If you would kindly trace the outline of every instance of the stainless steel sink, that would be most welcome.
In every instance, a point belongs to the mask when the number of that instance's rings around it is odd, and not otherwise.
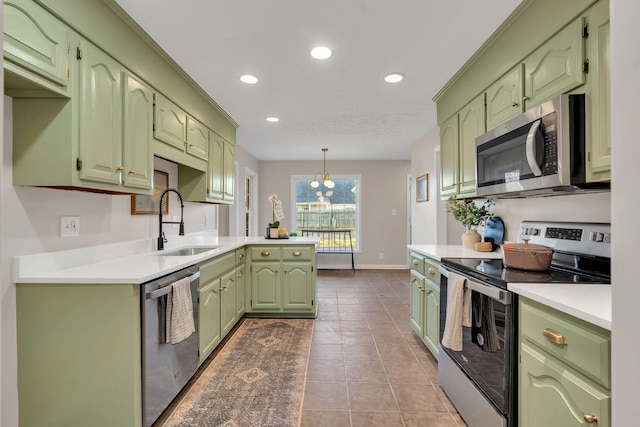
[[[202,246],[186,247],[175,250],[162,253],[157,253],[157,256],[191,256],[216,249],[221,247],[221,245],[213,245],[211,246]]]

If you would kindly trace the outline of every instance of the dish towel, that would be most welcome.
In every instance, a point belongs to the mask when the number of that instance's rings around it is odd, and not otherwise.
[[[447,283],[447,299],[446,318],[442,341],[442,345],[454,351],[462,351],[463,334],[462,327],[471,327],[471,301],[472,291],[466,287],[466,280],[463,276],[449,272]]]
[[[190,336],[195,330],[195,325],[193,317],[193,313],[192,298],[189,278],[187,277],[172,283],[173,291],[167,295],[166,316],[166,342],[173,344],[177,344]]]

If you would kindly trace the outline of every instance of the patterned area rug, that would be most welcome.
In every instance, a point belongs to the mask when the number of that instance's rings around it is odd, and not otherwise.
[[[189,426],[234,427],[255,426],[288,427],[299,425],[303,396],[306,367],[314,320],[304,319],[246,319],[223,348],[205,369],[163,426]]]

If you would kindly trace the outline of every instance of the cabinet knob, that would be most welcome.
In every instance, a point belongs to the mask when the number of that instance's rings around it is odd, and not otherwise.
[[[242,277],[243,276],[243,272],[239,272],[238,275],[238,277]]]
[[[296,256],[300,256],[303,254],[299,251],[296,251],[292,252],[292,255],[298,257]]]
[[[428,271],[430,275],[435,275],[436,272],[434,268],[429,268]]]
[[[559,345],[567,345],[567,343],[563,335],[556,331],[550,328],[545,328],[542,335],[552,342]]]
[[[120,166],[116,168],[116,171],[122,171],[125,169],[121,166]]]
[[[516,102],[512,102],[511,106],[514,107],[516,107],[520,104]]]
[[[413,265],[417,265],[416,266],[419,264],[419,261],[417,260],[413,260]]]
[[[594,415],[591,415],[585,414],[583,418],[588,423],[595,423],[598,421],[598,417]]]
[[[132,175],[136,173],[135,170],[132,170],[128,172],[131,176]]]
[[[240,255],[239,253],[239,258],[242,259],[244,258],[244,254],[242,252]]]
[[[269,256],[270,254],[270,252],[268,251],[262,251],[261,254],[263,256]]]
[[[530,100],[530,97],[529,97],[525,95],[522,99],[524,100],[522,101],[526,101]]]

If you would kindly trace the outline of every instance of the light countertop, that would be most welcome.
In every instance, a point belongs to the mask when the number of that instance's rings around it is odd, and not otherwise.
[[[318,237],[292,237],[288,239],[267,239],[263,237],[219,237],[206,234],[197,234],[184,236],[170,236],[163,252],[155,250],[156,239],[149,239],[61,251],[14,257],[13,273],[15,283],[113,284],[140,284],[198,263],[212,257],[233,251],[246,245],[305,245],[318,243]],[[193,246],[215,246],[221,247],[192,256],[160,256],[173,250]]]
[[[508,289],[513,292],[545,305],[609,330],[611,329],[611,285],[577,284],[517,283],[508,283]],[[502,255],[499,249],[493,252],[481,252],[465,249],[460,245],[408,245],[409,249],[440,262],[444,258],[500,259]]]

